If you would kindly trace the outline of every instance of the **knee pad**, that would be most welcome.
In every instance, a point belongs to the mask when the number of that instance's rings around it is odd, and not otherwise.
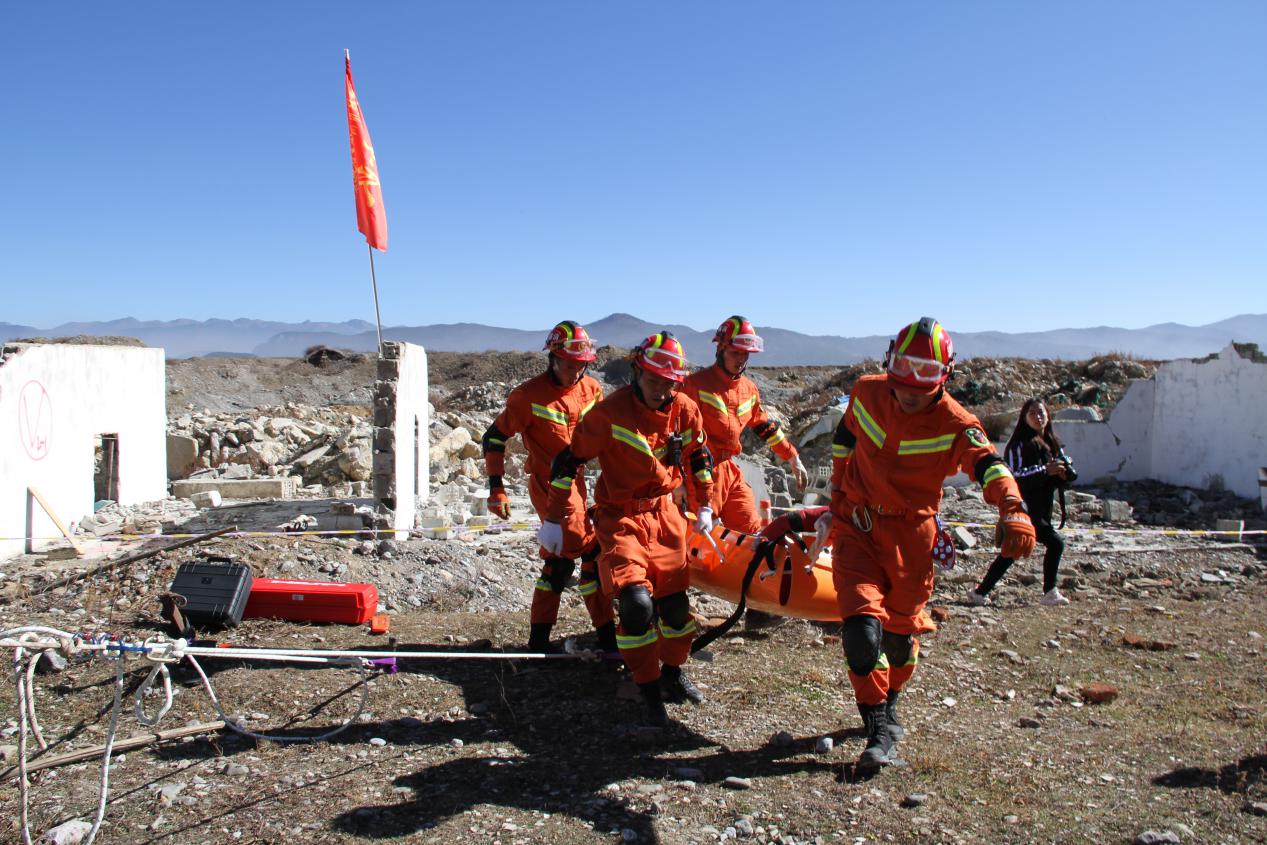
[[[856,675],[866,675],[873,671],[880,658],[882,635],[882,624],[875,616],[858,615],[850,617],[844,621],[842,640],[846,658],[851,672]]]
[[[882,647],[891,667],[903,666],[910,660],[915,641],[913,635],[901,635],[888,631],[884,631],[882,637]]]
[[[685,591],[668,596],[656,602],[660,618],[663,624],[675,629],[683,629],[690,620],[689,600]]]
[[[621,627],[624,633],[631,636],[637,636],[646,632],[650,627],[654,613],[653,601],[649,592],[645,587],[638,585],[624,587],[619,594],[619,615]]]
[[[556,557],[546,558],[543,568],[542,579],[550,585],[552,591],[558,593],[564,590],[574,571],[575,565],[572,559]]]

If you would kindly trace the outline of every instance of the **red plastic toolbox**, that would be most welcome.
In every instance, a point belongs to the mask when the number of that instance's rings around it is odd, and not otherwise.
[[[247,618],[275,618],[296,621],[327,622],[350,624],[360,624],[368,620],[377,610],[378,594],[375,585],[255,578],[243,616]]]

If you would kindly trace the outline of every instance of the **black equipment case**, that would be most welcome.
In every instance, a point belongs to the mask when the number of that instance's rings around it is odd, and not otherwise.
[[[236,625],[241,621],[254,580],[252,570],[246,565],[229,562],[188,562],[180,565],[169,591],[185,597],[186,604],[179,610],[189,622],[197,626],[215,626]]]

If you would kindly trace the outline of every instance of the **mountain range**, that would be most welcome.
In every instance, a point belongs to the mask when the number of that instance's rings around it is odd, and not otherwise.
[[[374,326],[362,320],[291,323],[248,319],[145,321],[126,318],[108,321],[68,323],[47,329],[0,323],[0,341],[31,337],[100,336],[130,336],[150,345],[163,347],[171,358],[211,355],[255,355],[263,357],[294,357],[315,344],[369,353],[377,347]],[[1256,343],[1267,349],[1267,314],[1247,314],[1200,326],[1165,323],[1138,329],[1104,327],[1057,329],[1039,332],[953,332],[958,357],[1013,357],[1079,360],[1110,352],[1157,360],[1198,357],[1220,350],[1232,341]],[[835,365],[882,357],[889,339],[887,335],[856,337],[809,335],[781,328],[758,326],[767,350],[757,359],[762,366]],[[469,323],[384,327],[384,339],[409,341],[436,351],[539,351],[549,327],[527,330]],[[692,363],[711,360],[713,329],[701,331],[680,325],[654,324],[628,314],[616,313],[585,325],[598,344],[631,347],[653,332],[668,328],[683,342]]]

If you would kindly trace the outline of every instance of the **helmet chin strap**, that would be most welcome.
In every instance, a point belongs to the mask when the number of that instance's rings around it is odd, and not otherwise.
[[[747,365],[746,361],[738,372],[732,373],[726,367],[724,361],[724,350],[726,347],[719,343],[716,350],[715,359],[717,366],[733,380],[737,380],[745,372]]]

